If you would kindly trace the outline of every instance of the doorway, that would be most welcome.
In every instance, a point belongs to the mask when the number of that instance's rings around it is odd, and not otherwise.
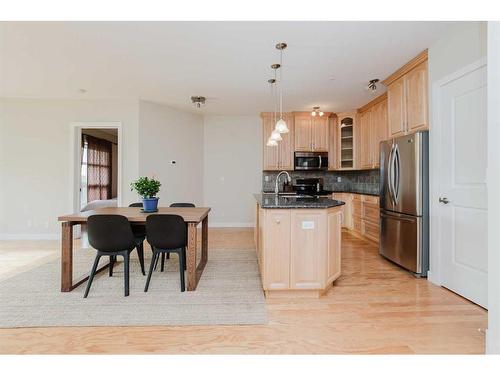
[[[432,175],[433,182],[431,207],[434,213],[430,231],[434,233],[431,239],[431,251],[436,255],[431,258],[433,262],[432,271],[439,274],[434,281],[481,306],[487,308],[488,277],[487,234],[488,215],[487,206],[487,122],[486,61],[481,60],[436,83],[433,93],[436,115],[434,140],[431,149],[436,162]]]
[[[101,123],[72,123],[72,175],[72,205],[74,213],[100,207],[121,206],[122,137],[121,132],[121,123],[117,122]]]

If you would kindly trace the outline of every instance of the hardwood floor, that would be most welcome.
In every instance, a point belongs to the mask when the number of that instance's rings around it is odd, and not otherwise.
[[[319,299],[281,299],[268,301],[269,324],[261,326],[105,327],[80,327],[0,329],[0,353],[192,353],[230,353],[253,354],[276,353],[321,353],[325,354],[344,353],[364,354],[371,353],[407,354],[412,353],[484,353],[484,331],[487,325],[487,314],[485,310],[447,290],[436,286],[423,279],[417,279],[380,257],[374,245],[343,232],[342,253],[342,275],[326,295]],[[9,257],[10,270],[0,269],[4,276],[36,264],[40,259],[32,261],[22,253],[27,249],[31,252],[39,251],[45,257],[55,257],[59,250],[58,241],[24,242],[0,242],[0,258]],[[233,229],[210,229],[210,248],[253,248],[253,234],[251,230]],[[18,250],[17,265],[13,250]]]

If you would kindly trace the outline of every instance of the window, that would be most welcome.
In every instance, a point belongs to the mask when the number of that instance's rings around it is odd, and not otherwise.
[[[103,200],[111,198],[112,178],[112,143],[108,141],[84,134],[82,136],[82,151],[81,174],[81,207],[95,200]]]

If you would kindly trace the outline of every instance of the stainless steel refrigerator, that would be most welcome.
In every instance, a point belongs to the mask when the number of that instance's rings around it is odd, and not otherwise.
[[[380,148],[380,236],[379,253],[383,256],[419,276],[426,276],[429,266],[429,210],[428,153],[428,131],[424,131],[382,142]]]

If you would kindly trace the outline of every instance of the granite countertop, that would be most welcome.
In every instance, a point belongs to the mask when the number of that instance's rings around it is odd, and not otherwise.
[[[276,194],[270,194],[262,193],[253,195],[261,207],[266,209],[279,208],[318,208],[322,209],[340,206],[345,204],[344,202],[325,197],[298,197],[290,196],[286,197],[282,196],[276,196]]]

